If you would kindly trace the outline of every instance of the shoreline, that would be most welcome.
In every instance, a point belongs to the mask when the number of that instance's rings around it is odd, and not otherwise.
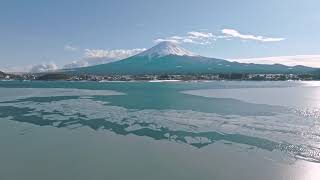
[[[176,79],[170,80],[113,80],[99,80],[101,81],[93,80],[23,80],[11,79],[7,80],[3,79],[0,79],[0,82],[14,82],[12,81],[19,82],[97,82],[101,83],[114,82],[148,82],[152,83],[169,82],[222,82],[227,81],[234,82],[232,81],[242,82],[240,81],[247,82],[314,82],[320,82],[320,80],[237,80],[235,79],[231,80],[227,79],[219,80],[174,80]]]

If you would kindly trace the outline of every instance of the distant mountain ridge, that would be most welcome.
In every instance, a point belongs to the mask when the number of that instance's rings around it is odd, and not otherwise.
[[[112,75],[130,75],[153,74],[192,74],[215,73],[277,73],[286,74],[291,73],[295,74],[300,73],[308,73],[318,70],[315,68],[300,66],[296,66],[292,67],[279,64],[270,65],[233,62],[222,59],[210,58],[196,55],[180,47],[176,44],[171,42],[162,42],[157,45],[141,53],[131,57],[118,61],[106,64],[101,64],[99,65],[74,69],[69,69],[69,73],[80,74]]]

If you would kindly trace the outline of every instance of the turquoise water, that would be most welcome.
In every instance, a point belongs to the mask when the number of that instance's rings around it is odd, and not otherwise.
[[[127,137],[134,137],[142,140],[148,138],[147,142],[168,142],[179,145],[183,145],[184,150],[190,148],[199,150],[209,148],[214,153],[216,144],[223,144],[232,149],[241,146],[245,154],[251,154],[258,151],[274,154],[280,154],[290,160],[290,164],[297,161],[320,163],[320,110],[320,101],[317,95],[320,95],[320,86],[315,82],[198,82],[180,82],[160,83],[138,82],[101,83],[93,82],[22,82],[12,81],[10,82],[0,82],[0,121],[5,122],[13,122],[27,124],[41,128],[53,127],[74,131],[78,129],[88,128],[98,133],[104,132]],[[29,133],[28,128],[20,131],[16,135],[23,136]],[[272,157],[274,162],[280,159]],[[132,148],[129,144],[127,148]]]

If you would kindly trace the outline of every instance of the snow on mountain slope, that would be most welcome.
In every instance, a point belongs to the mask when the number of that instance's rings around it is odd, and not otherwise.
[[[156,57],[161,57],[169,55],[188,56],[195,56],[195,54],[188,51],[181,47],[180,47],[175,43],[167,41],[164,41],[153,47],[137,55],[138,56],[148,56],[149,58]]]

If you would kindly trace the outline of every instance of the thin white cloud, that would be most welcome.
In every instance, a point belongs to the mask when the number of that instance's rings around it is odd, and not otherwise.
[[[248,34],[242,34],[238,31],[234,29],[223,29],[221,32],[225,35],[230,38],[238,38],[246,40],[253,40],[263,42],[276,42],[285,40],[285,38],[277,38],[269,37],[259,36]]]
[[[77,60],[75,61],[74,61],[68,64],[64,65],[64,67],[62,68],[69,69],[81,67],[85,67],[90,66],[89,62],[85,60]]]
[[[247,34],[242,34],[238,31],[234,29],[225,29],[221,30],[221,34],[214,34],[210,32],[198,31],[192,31],[188,32],[184,35],[181,36],[177,35],[165,38],[159,38],[153,41],[157,43],[165,41],[169,41],[174,42],[179,44],[186,43],[197,44],[204,45],[208,45],[213,43],[219,39],[224,39],[229,40],[233,38],[237,38],[245,40],[253,40],[263,42],[276,42],[285,40],[285,38],[279,38],[269,37],[259,36]]]
[[[211,33],[206,32],[192,31],[191,32],[187,32],[185,35],[181,36],[177,36],[177,35],[165,38],[159,38],[153,41],[156,43],[157,43],[165,41],[173,42],[178,44],[187,43],[204,45],[206,44],[210,44],[217,39],[217,37]]]
[[[187,33],[189,38],[199,39],[204,38],[210,38],[215,36],[211,33],[203,32],[192,31]]]
[[[9,73],[25,73],[29,72],[34,73],[44,72],[53,71],[58,69],[58,67],[54,62],[50,62],[50,63],[32,64],[22,66],[18,66],[4,67],[0,70]]]
[[[42,63],[44,64],[40,64],[32,66],[30,70],[28,71],[34,73],[46,72],[53,71],[58,69],[58,66],[54,63]]]
[[[26,65],[28,66],[16,66],[4,67],[0,67],[0,71],[8,73],[16,73],[27,72],[33,67],[30,65]]]
[[[172,42],[177,44],[181,44],[182,41],[179,39],[165,38],[159,38],[155,40],[154,39],[154,43],[158,43],[168,41],[168,42]],[[176,35],[175,37],[177,37]]]
[[[195,42],[191,39],[185,38],[187,39],[183,39],[182,42],[187,43],[191,43]]]
[[[184,38],[185,37],[177,36],[173,36],[171,37],[170,38],[170,39],[183,40]]]
[[[108,63],[124,59],[142,52],[146,50],[145,48],[138,48],[134,49],[116,49],[112,50],[96,49],[85,49],[84,52],[84,57],[81,59],[65,65],[64,68],[68,68],[66,69],[72,68],[83,67],[95,65]]]
[[[78,48],[73,46],[69,44],[68,44],[64,46],[64,50],[67,51],[77,51],[78,49]]]
[[[85,49],[85,57],[90,58],[102,58],[119,59],[126,58],[130,56],[134,55],[146,50],[145,48],[140,48],[142,49],[137,48],[135,49],[118,49],[112,50],[94,49]]]
[[[316,67],[320,68],[320,54],[318,55],[303,55],[285,56],[267,57],[253,58],[249,58],[233,59],[233,61],[235,61],[245,63],[267,64],[282,64],[290,66],[302,65],[310,67]]]

